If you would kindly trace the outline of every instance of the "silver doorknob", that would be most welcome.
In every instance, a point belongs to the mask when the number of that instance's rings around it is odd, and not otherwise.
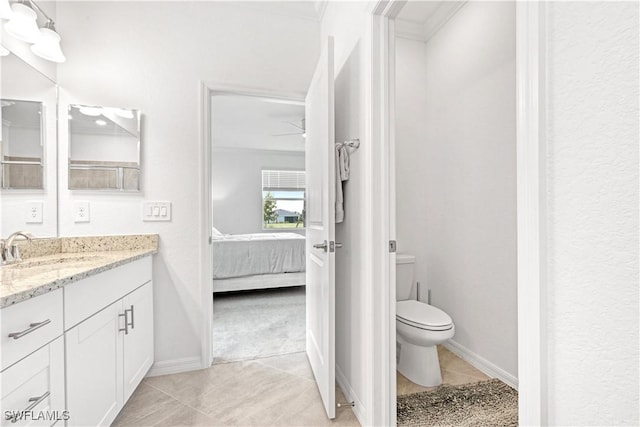
[[[326,239],[323,243],[314,244],[313,247],[317,249],[323,249],[324,252],[327,252],[328,246]]]
[[[343,244],[339,242],[335,242],[335,247],[338,248],[342,248],[343,246]]]

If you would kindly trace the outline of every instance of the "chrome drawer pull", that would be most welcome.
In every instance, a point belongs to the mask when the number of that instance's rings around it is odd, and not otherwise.
[[[21,414],[31,411],[34,408],[47,398],[50,396],[50,392],[48,391],[42,395],[38,397],[35,397],[29,398],[28,402],[33,402],[23,410],[18,413],[14,414],[11,418],[11,423],[16,423]]]
[[[125,335],[129,334],[128,333],[128,325],[129,327],[127,312],[126,308],[123,314],[118,314],[119,317],[124,317],[125,319],[124,318],[125,325],[124,323],[124,328],[119,328],[118,331],[121,332],[125,332]]]
[[[130,326],[132,330],[133,329],[135,328],[134,323],[134,307],[132,304],[129,309],[125,309],[125,313],[128,311],[131,315],[131,322],[127,325]]]
[[[52,322],[51,321],[50,319],[45,319],[47,320],[37,323],[30,323],[29,328],[23,331],[11,333],[7,336],[16,340],[42,327]]]

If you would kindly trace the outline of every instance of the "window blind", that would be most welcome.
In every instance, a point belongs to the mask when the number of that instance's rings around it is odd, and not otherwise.
[[[263,191],[292,190],[305,190],[305,171],[289,171],[267,170],[262,170],[262,183]]]

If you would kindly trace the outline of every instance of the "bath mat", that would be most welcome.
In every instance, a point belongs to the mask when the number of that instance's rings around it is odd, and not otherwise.
[[[397,397],[397,420],[398,426],[512,426],[518,426],[518,392],[496,378],[488,381],[454,386],[450,385],[444,385],[432,390]]]

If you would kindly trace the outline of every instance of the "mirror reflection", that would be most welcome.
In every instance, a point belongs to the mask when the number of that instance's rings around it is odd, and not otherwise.
[[[17,230],[27,230],[39,237],[57,237],[57,112],[58,90],[56,83],[45,75],[26,58],[19,57],[10,51],[4,56],[0,56],[0,120],[2,124],[0,138],[0,236],[5,237]]]
[[[2,110],[2,137],[0,141],[0,151],[2,155],[2,189],[43,189],[43,106],[41,102],[12,99],[1,99],[0,103]]]
[[[68,110],[70,149],[69,158],[69,189],[113,190],[124,191],[140,191],[140,112],[136,110],[109,107],[78,105],[70,105]]]

